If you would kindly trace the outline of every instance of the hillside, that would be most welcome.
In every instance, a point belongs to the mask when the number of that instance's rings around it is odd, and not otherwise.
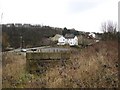
[[[45,73],[37,75],[26,73],[25,69],[26,65],[26,61],[25,57],[21,54],[14,53],[7,53],[9,52],[3,53],[3,88],[8,88],[6,87],[13,88],[13,87],[20,88],[39,88],[43,87],[52,88],[61,88],[59,87],[66,88],[99,88],[117,88],[118,86],[118,42],[116,41],[100,41],[100,42],[96,44],[82,49],[78,48],[77,49],[73,47],[74,51],[72,53],[71,51],[71,56],[69,62],[58,64],[56,64],[53,68],[52,64],[49,68]]]
[[[8,27],[8,25],[7,24],[3,25],[2,26],[2,38],[3,36],[2,41],[3,42],[2,45],[3,52],[5,48],[6,50],[6,47],[10,47],[15,48],[24,47],[22,48],[31,47],[40,46],[47,45],[51,45],[52,41],[50,41],[49,37],[52,37],[57,34],[62,34],[62,28],[58,28],[47,26],[28,26],[30,27],[21,26],[17,27],[13,24],[9,24],[12,25]]]

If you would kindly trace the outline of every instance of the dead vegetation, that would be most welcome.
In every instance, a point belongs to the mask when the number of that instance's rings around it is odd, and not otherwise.
[[[62,62],[50,67],[47,70],[47,71],[42,74],[36,75],[27,73],[25,70],[26,62],[25,57],[21,55],[18,55],[14,53],[7,53],[3,54],[3,88],[8,88],[6,87],[12,88],[14,87],[19,88],[39,88],[43,87],[50,88],[117,88],[118,86],[118,42],[116,41],[102,41],[96,44],[82,49],[78,48],[73,52],[70,53],[72,54],[69,61],[70,62],[62,63]]]

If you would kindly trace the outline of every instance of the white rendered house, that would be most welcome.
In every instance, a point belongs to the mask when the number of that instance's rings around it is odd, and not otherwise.
[[[58,45],[62,45],[69,44],[67,45],[73,46],[78,45],[78,40],[77,36],[76,36],[72,34],[67,34],[63,37],[62,35],[58,40],[57,46]]]
[[[66,40],[65,37],[61,36],[58,40],[57,46],[58,45],[65,45],[66,44]]]

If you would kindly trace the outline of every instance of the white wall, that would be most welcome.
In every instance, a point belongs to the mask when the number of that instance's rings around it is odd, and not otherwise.
[[[78,45],[78,39],[75,35],[75,37],[71,39],[65,39],[62,35],[58,40],[58,45],[62,45],[69,44],[71,46]]]

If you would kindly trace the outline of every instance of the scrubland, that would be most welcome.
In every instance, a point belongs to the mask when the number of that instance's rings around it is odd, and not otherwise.
[[[43,88],[41,87],[48,88],[117,88],[118,86],[118,42],[116,41],[101,41],[98,43],[94,44],[94,45],[82,48],[77,47],[73,47],[74,51],[71,52],[70,60],[69,60],[66,62],[62,63],[58,63],[53,66],[52,64],[44,73],[40,74],[31,74],[27,72],[26,71],[26,58],[22,54],[18,54],[14,52],[4,52],[2,58],[2,87],[5,88]]]

